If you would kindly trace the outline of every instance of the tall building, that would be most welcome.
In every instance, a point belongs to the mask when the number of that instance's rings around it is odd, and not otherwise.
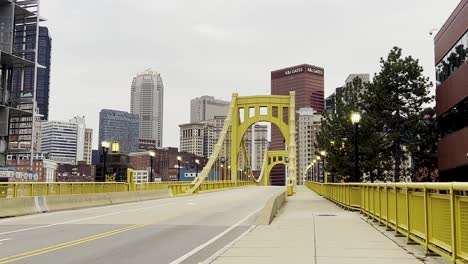
[[[320,132],[322,115],[316,113],[316,111],[312,108],[301,108],[297,111],[299,115],[297,122],[297,126],[298,131],[297,135],[298,147],[298,163],[297,184],[303,184],[303,176],[306,175],[306,170],[312,161],[313,158],[318,151],[316,148],[317,142],[317,134]]]
[[[212,96],[206,96],[206,95],[191,100],[191,104],[190,121],[192,123],[200,122],[212,120],[217,116],[226,116],[227,114],[230,102],[216,99]]]
[[[86,128],[85,132],[84,143],[84,154],[83,159],[86,163],[87,165],[91,165],[92,163],[92,143],[93,129],[89,128]]]
[[[339,95],[347,85],[353,81],[356,77],[360,78],[363,83],[369,83],[370,81],[370,75],[368,74],[349,74],[345,81],[345,85],[341,87],[336,88],[334,93],[333,93],[325,99],[325,110],[329,113],[333,111],[335,107],[336,94],[337,95]]]
[[[468,145],[468,60],[468,0],[462,0],[439,31],[434,40],[435,46],[436,90],[436,113],[441,132],[441,138],[438,144],[438,166],[440,179],[446,181],[468,181],[468,159],[467,155]]]
[[[77,137],[76,142],[77,146],[76,151],[76,161],[84,161],[85,159],[85,147],[84,149],[85,143],[85,134],[86,130],[85,117],[83,116],[77,116],[73,118],[68,122],[76,124],[77,129],[76,136]]]
[[[35,64],[38,53],[36,47],[36,34],[40,31],[39,23],[44,20],[39,19],[40,15],[39,10],[39,1],[35,0],[30,1],[0,1],[0,48],[1,52],[0,63],[0,69],[2,77],[0,81],[0,166],[5,166],[7,153],[16,155],[31,154],[34,143],[35,129],[34,122],[35,108],[34,85],[31,87],[23,86],[19,87],[12,81],[14,73],[25,77],[24,82],[33,81],[28,79],[28,72],[40,68],[39,63]],[[32,159],[29,166],[32,168]],[[38,58],[38,63],[42,59]]]
[[[180,129],[180,151],[183,152],[191,153],[198,156],[209,157],[211,156],[216,140],[214,132],[214,127],[212,123],[208,122],[200,122],[196,123],[192,123],[184,124],[179,125]]]
[[[99,145],[104,141],[119,142],[120,146],[120,152],[126,154],[139,150],[139,130],[140,126],[139,121],[139,116],[136,114],[132,114],[127,112],[115,110],[105,109],[101,109],[99,117]]]
[[[162,79],[159,73],[147,70],[133,78],[131,89],[131,107],[130,112],[139,116],[140,120],[139,129],[139,137],[145,144],[150,140],[155,140],[155,147],[162,147],[163,143],[162,141],[163,129],[163,103],[164,89]]]
[[[290,91],[296,91],[296,110],[305,107],[311,107],[319,113],[324,112],[324,70],[323,68],[307,64],[304,64],[277,70],[271,72],[271,95],[289,95]],[[276,126],[272,125],[271,134],[271,146],[272,150],[285,150],[285,141],[280,131]],[[285,185],[285,171],[284,166],[278,165],[271,171],[271,181],[272,185]]]
[[[77,146],[78,126],[77,123],[72,122],[56,121],[46,121],[42,123],[42,137],[41,148],[43,152],[49,153],[50,159],[56,161],[60,163],[67,163],[72,164],[76,163],[77,159],[77,150],[79,149]]]
[[[251,159],[252,161],[252,170],[257,171],[261,171],[265,154],[269,147],[268,134],[268,126],[266,125],[255,124],[253,127],[253,136],[252,134],[253,142]]]
[[[50,73],[52,40],[47,27],[40,26],[39,29],[38,56],[38,64],[42,66],[37,69],[38,73],[36,93],[36,101],[39,112],[43,120],[48,120],[49,110]],[[33,67],[28,69],[24,70],[24,76],[20,70],[14,71],[12,78],[13,90],[23,92],[28,91],[32,93],[34,89],[34,71]],[[28,36],[25,39],[25,44],[27,48],[35,49],[35,35],[24,33]],[[23,34],[17,34],[16,36],[18,45],[21,45],[23,38]],[[25,32],[31,32],[31,26],[27,26]]]
[[[362,82],[367,83],[370,81],[370,75],[366,73],[362,74],[349,74],[345,81],[345,85],[352,82],[356,77],[360,78]]]

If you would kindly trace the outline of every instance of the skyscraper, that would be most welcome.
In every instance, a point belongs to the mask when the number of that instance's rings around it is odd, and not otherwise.
[[[314,109],[310,108],[301,108],[297,111],[299,115],[297,122],[297,128],[298,132],[297,137],[298,145],[298,167],[297,180],[298,184],[303,184],[303,178],[305,175],[307,179],[309,171],[307,169],[318,150],[316,147],[317,143],[317,134],[320,133],[322,116],[316,113]],[[317,165],[314,169],[319,167]]]
[[[104,141],[119,142],[120,146],[120,153],[127,154],[131,152],[139,150],[139,143],[138,139],[139,131],[139,119],[138,115],[122,111],[114,110],[104,109],[100,111],[99,126],[99,145]]]
[[[42,66],[37,68],[38,76],[37,80],[36,97],[37,107],[42,120],[48,120],[49,108],[50,73],[52,40],[47,27],[40,26],[39,29],[38,56],[38,64]],[[34,89],[34,68],[28,68],[23,71],[24,75],[22,77],[22,71],[18,70],[13,72],[12,85],[12,90],[15,91],[15,97],[20,95],[19,91],[32,93]],[[34,49],[35,43],[35,33],[34,35],[26,33],[25,44],[27,49]],[[16,36],[18,44],[22,42],[23,34],[17,34]],[[25,30],[28,32],[32,32],[31,25]],[[22,79],[24,83],[22,87]]]
[[[163,101],[164,89],[162,80],[160,74],[149,69],[144,72],[139,74],[135,77],[133,79],[131,87],[131,107],[130,112],[139,116],[140,123],[139,124],[139,139],[147,145],[148,140],[154,141],[155,147],[162,147],[163,121]]]
[[[191,104],[190,121],[192,123],[213,120],[217,116],[226,116],[227,114],[230,102],[216,99],[212,96],[207,96],[205,95],[191,100]]]
[[[323,68],[307,64],[299,65],[277,70],[271,72],[271,95],[289,95],[290,91],[296,91],[296,110],[305,107],[311,107],[319,113],[324,112],[324,70]],[[271,133],[271,149],[276,150],[285,150],[284,139],[280,131],[276,126],[272,125]],[[278,167],[274,168],[271,174],[271,181],[273,185],[285,185],[285,170],[279,164]]]
[[[93,129],[87,128],[85,130],[84,149],[84,162],[85,160],[87,165],[91,165],[92,163],[92,143]]]

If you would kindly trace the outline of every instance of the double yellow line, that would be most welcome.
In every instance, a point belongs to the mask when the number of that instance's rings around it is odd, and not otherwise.
[[[99,234],[87,237],[72,241],[60,244],[31,251],[11,256],[0,259],[0,264],[10,263],[16,261],[28,258],[35,256],[44,254],[62,249],[70,247],[95,240],[107,237],[128,231],[146,226],[146,225],[141,224],[139,225],[134,225],[114,230]]]

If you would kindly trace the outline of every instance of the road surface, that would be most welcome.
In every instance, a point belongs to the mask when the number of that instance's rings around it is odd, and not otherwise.
[[[171,198],[141,202],[50,213],[12,218],[0,219],[0,264],[8,263],[43,264],[58,263],[63,264],[88,263],[111,263],[116,264],[141,263],[198,263],[205,260],[224,247],[255,224],[256,215],[270,197],[284,191],[284,187],[249,187],[184,197]]]

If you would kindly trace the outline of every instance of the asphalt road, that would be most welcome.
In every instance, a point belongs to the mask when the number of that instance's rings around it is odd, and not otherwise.
[[[270,197],[284,190],[284,187],[250,187],[184,197],[172,198],[70,211],[57,212],[13,218],[0,219],[0,264],[7,263],[47,264],[54,263],[66,264],[85,263],[110,263],[114,264],[143,263],[198,263],[207,259],[254,225],[257,214]]]

